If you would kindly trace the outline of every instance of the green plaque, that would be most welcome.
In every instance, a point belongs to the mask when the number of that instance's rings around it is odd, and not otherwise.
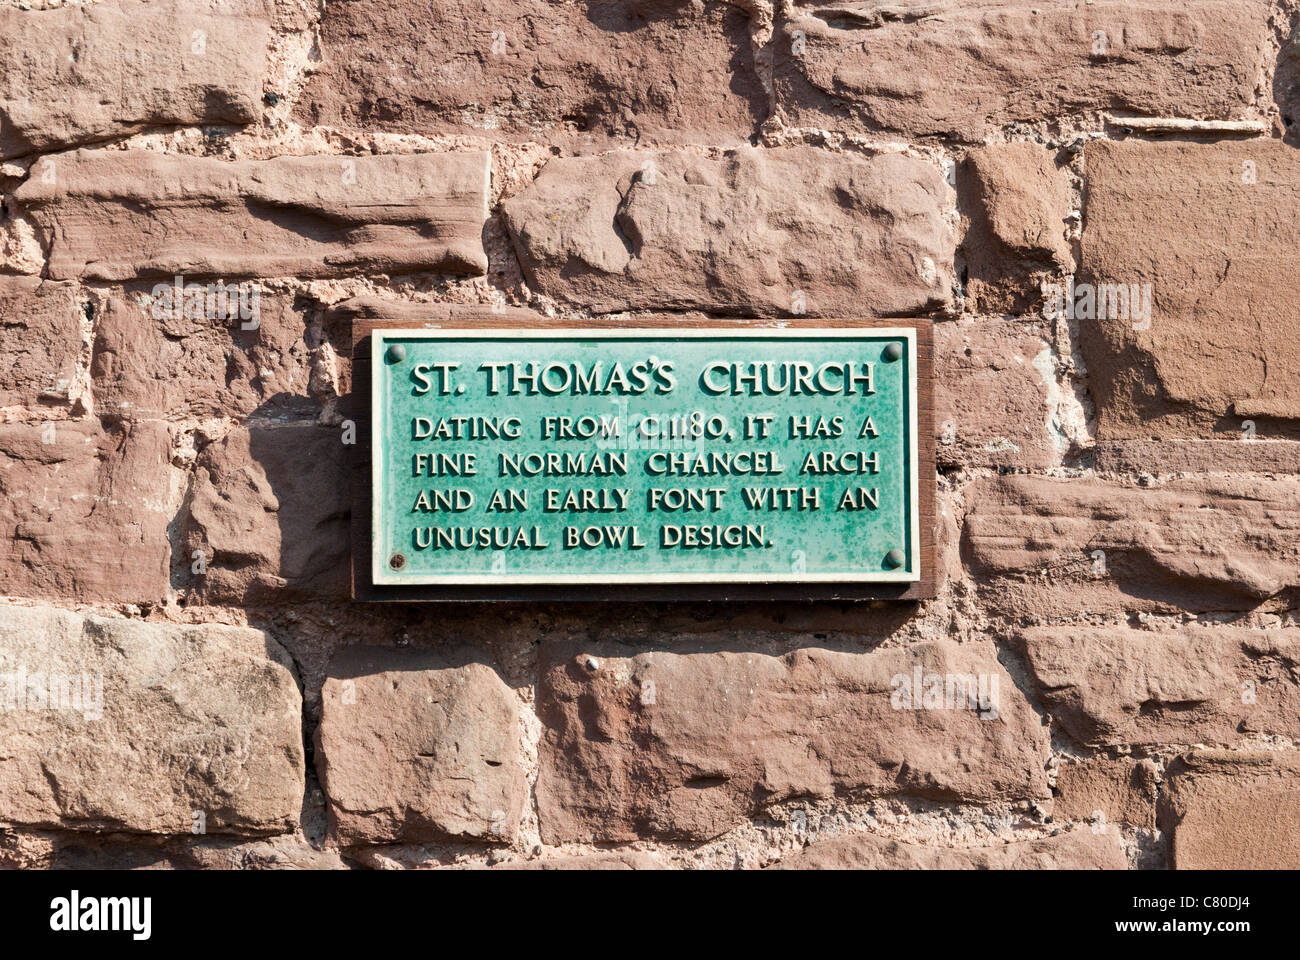
[[[764,330],[377,330],[372,346],[372,581],[380,585],[914,582],[920,578],[916,333],[908,328]]]

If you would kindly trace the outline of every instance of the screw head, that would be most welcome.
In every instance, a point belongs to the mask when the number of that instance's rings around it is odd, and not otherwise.
[[[392,570],[401,570],[406,564],[406,557],[401,553],[394,553],[389,560],[389,565]]]
[[[894,568],[900,567],[905,563],[906,557],[902,550],[896,548],[888,551],[884,558],[884,562],[887,567]]]
[[[387,348],[386,355],[386,359],[391,363],[400,363],[406,358],[406,348],[403,344],[393,343]]]
[[[899,360],[903,354],[903,349],[901,344],[897,342],[890,342],[884,347],[883,354],[884,359],[889,362],[893,362]]]

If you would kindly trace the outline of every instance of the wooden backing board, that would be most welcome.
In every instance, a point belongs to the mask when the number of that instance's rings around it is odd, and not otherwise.
[[[778,321],[653,315],[621,319],[615,328],[606,318],[555,321],[529,311],[511,310],[503,317],[483,307],[466,307],[462,313],[439,304],[429,312],[447,313],[448,319],[421,322],[412,306],[404,305],[399,319],[353,318],[352,323],[352,393],[349,416],[356,422],[357,436],[351,467],[352,501],[352,599],[369,602],[542,601],[784,601],[917,600],[936,596],[935,436],[933,404],[933,345],[931,319],[853,319],[798,318]],[[792,583],[583,585],[580,589],[558,585],[446,586],[382,586],[373,584],[370,571],[371,537],[370,334],[377,329],[502,329],[623,329],[671,327],[757,330],[778,325],[783,329],[904,327],[917,330],[918,493],[921,549],[921,579],[911,583],[861,583],[839,584]]]

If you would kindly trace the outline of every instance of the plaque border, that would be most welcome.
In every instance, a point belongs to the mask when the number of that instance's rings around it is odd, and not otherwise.
[[[409,574],[391,571],[371,546],[371,582],[383,586],[484,586],[489,584],[555,586],[571,583],[593,586],[645,583],[664,585],[746,583],[867,583],[916,582],[921,578],[920,523],[919,518],[917,356],[915,329],[907,327],[878,327],[870,330],[850,331],[824,328],[728,330],[716,327],[675,330],[662,328],[612,329],[559,327],[545,330],[491,329],[474,330],[411,328],[374,331],[371,352],[371,413],[372,437],[381,413],[379,394],[385,343],[391,339],[478,339],[487,340],[590,339],[603,340],[656,338],[682,340],[686,339],[899,340],[906,342],[909,377],[906,421],[908,486],[908,569],[899,572],[879,571],[857,575],[851,572],[816,573],[763,573],[757,576],[740,573],[622,573],[611,575],[588,573],[546,574]],[[380,458],[371,456],[371,529],[380,529],[386,498],[381,494],[382,474]]]
[[[885,600],[916,601],[938,595],[935,442],[933,400],[933,320],[929,318],[751,318],[681,314],[620,315],[617,328],[608,326],[613,317],[577,318],[560,322],[526,309],[506,308],[506,315],[482,304],[417,304],[370,302],[325,308],[324,327],[345,335],[350,323],[352,351],[351,387],[340,399],[339,413],[354,422],[358,440],[352,447],[352,598],[358,602],[472,602],[806,602]],[[653,330],[674,339],[700,329],[713,336],[734,336],[748,330],[765,335],[819,330],[834,338],[884,329],[905,329],[915,332],[916,483],[918,500],[920,578],[912,581],[783,581],[746,577],[743,581],[731,582],[615,583],[604,580],[570,588],[568,581],[510,585],[495,578],[481,584],[376,585],[371,574],[372,517],[370,435],[372,334],[383,331],[445,332],[452,336],[478,336],[505,323],[520,336],[545,335],[568,329],[589,338],[619,333],[636,336]]]

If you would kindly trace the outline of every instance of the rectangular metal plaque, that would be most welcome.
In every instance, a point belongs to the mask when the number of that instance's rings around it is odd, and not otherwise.
[[[910,583],[921,578],[918,496],[917,343],[913,328],[720,330],[375,330],[371,351],[372,578],[376,585],[811,583]]]

